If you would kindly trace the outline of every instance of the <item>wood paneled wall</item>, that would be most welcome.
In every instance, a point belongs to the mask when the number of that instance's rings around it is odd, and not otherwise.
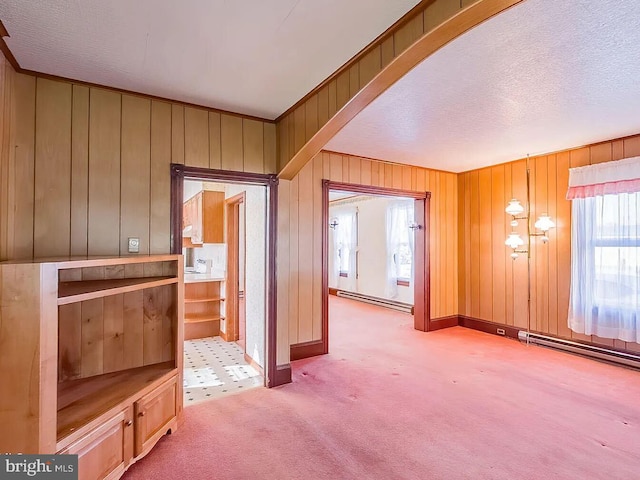
[[[456,174],[325,152],[319,152],[292,181],[280,181],[279,224],[278,289],[279,293],[278,316],[279,325],[288,325],[289,343],[294,344],[321,339],[322,209],[322,179],[365,185],[381,186],[409,190],[431,192],[430,250],[431,264],[431,313],[433,318],[456,315],[458,311],[458,252],[456,245],[458,234],[457,214],[458,208],[458,198]]]
[[[525,254],[514,261],[510,258],[511,251],[503,244],[510,230],[510,219],[504,210],[510,198],[517,198],[524,204],[526,197],[526,160],[513,162],[463,173],[458,176],[459,214],[459,296],[460,314],[507,325],[527,328],[527,262]],[[570,331],[567,324],[571,263],[571,203],[565,198],[568,186],[569,168],[640,155],[640,135],[581,148],[530,158],[531,214],[533,223],[541,213],[548,213],[556,223],[556,228],[549,230],[549,243],[543,244],[538,238],[532,240],[531,277],[531,330],[564,338],[588,341],[617,348],[640,351],[640,345],[578,334]],[[526,226],[522,220],[516,230],[526,239]]]
[[[422,2],[404,18],[364,50],[348,61],[345,65],[277,119],[277,128],[279,145],[278,170],[280,171],[311,137],[353,97],[386,66],[419,38],[452,17],[462,9],[471,4],[474,0],[437,0]]]
[[[126,255],[128,237],[139,237],[141,254],[169,253],[170,249],[170,163],[182,163],[193,166],[260,173],[276,173],[276,124],[113,91],[23,74],[16,74],[5,60],[1,70],[0,128],[1,158],[0,259],[29,259],[35,257],[76,255]]]

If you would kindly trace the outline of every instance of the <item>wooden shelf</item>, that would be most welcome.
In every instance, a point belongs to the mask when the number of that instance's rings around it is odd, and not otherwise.
[[[195,314],[193,315],[185,315],[184,319],[186,323],[199,323],[213,321],[221,320],[225,318],[217,314],[213,315],[205,314]]]
[[[80,281],[60,282],[58,290],[58,305],[64,305],[77,302],[99,298],[106,296],[126,293],[142,289],[156,287],[175,283],[179,282],[176,276],[157,276],[155,277],[123,278],[119,279],[92,280]]]
[[[203,298],[197,298],[189,299],[185,298],[185,303],[193,303],[210,302],[223,301],[224,299],[220,297],[207,297]]]
[[[129,398],[175,370],[175,363],[171,361],[128,370],[111,373],[93,377],[68,381],[58,385],[57,441],[59,441],[117,405],[126,402]]]

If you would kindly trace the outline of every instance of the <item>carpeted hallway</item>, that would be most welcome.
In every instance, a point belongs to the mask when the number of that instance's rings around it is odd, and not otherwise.
[[[186,408],[184,427],[160,441],[154,450],[125,474],[126,480],[160,478],[191,479],[555,479],[634,479],[640,474],[640,372],[630,370],[458,327],[426,334],[413,331],[411,316],[347,300],[331,297],[330,355],[293,362],[293,384],[269,390],[262,388]]]

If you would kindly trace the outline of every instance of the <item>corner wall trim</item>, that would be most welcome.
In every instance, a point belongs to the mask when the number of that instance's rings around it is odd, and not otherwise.
[[[289,383],[291,383],[292,379],[292,375],[291,368],[290,364],[286,364],[284,365],[278,365],[276,368],[273,385],[270,385],[270,387],[275,387]]]
[[[448,328],[454,327],[459,325],[459,317],[460,316],[456,315],[449,316],[436,318],[430,320],[430,327],[429,331],[433,331]]]
[[[313,341],[295,344],[290,346],[290,357],[291,361],[297,360],[314,356],[322,355],[326,353],[323,340],[317,340]]]
[[[511,338],[518,339],[518,334],[522,329],[517,327],[496,323],[462,315],[459,315],[459,324],[460,326],[488,333]],[[498,329],[504,330],[504,335],[498,333]]]

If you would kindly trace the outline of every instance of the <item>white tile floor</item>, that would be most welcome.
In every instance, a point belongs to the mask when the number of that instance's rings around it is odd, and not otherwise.
[[[260,373],[245,362],[243,350],[234,342],[225,342],[219,337],[210,337],[202,339],[188,340],[184,342],[184,405],[188,406],[203,401],[241,392],[253,388],[263,386],[264,382]]]

